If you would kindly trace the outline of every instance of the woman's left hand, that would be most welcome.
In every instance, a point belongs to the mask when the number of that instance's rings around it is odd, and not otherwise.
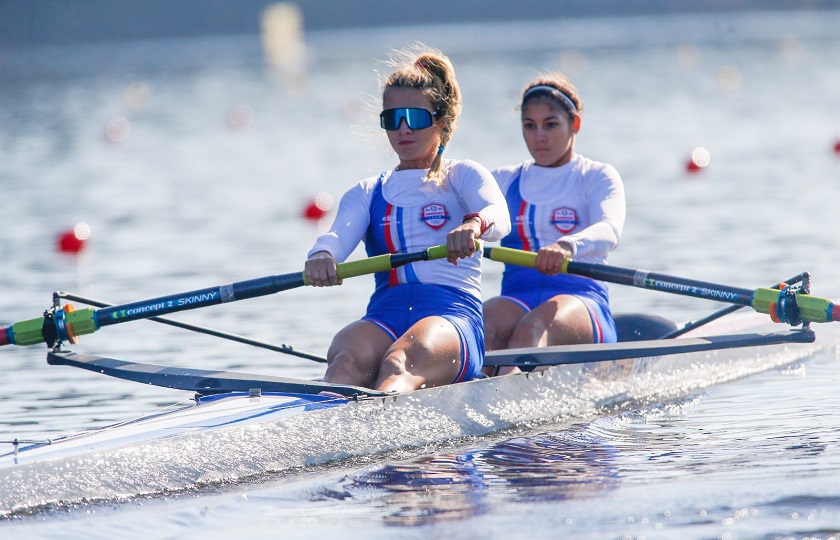
[[[536,270],[547,275],[555,275],[561,272],[562,266],[565,260],[572,258],[572,251],[565,245],[558,243],[553,243],[543,247],[537,253],[535,266]]]
[[[476,218],[463,223],[448,233],[447,238],[448,261],[453,264],[457,264],[457,259],[470,257],[477,251],[476,244],[476,240],[480,234],[481,221]]]

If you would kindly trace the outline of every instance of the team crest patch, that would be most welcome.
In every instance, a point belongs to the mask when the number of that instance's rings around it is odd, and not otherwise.
[[[570,232],[579,224],[575,210],[567,207],[563,207],[554,210],[551,222],[559,231],[565,234]]]
[[[437,230],[444,226],[449,219],[444,206],[439,204],[431,204],[426,206],[422,209],[421,220],[426,224],[435,230]]]

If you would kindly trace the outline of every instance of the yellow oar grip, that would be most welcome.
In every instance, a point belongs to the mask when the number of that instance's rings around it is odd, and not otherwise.
[[[489,249],[489,258],[495,261],[518,266],[530,268],[536,268],[536,263],[537,253],[528,251],[496,246]],[[560,269],[560,273],[568,274],[568,266],[572,259],[564,259]]]
[[[390,270],[391,269],[390,256],[386,254],[359,260],[341,263],[337,265],[337,274],[340,279],[355,277],[368,274]]]
[[[438,245],[440,246],[435,246],[428,249],[427,252],[429,256],[429,260],[434,260],[446,258],[448,255],[448,251],[446,245]],[[481,245],[479,241],[476,241],[476,245],[477,249],[481,249]]]
[[[495,261],[525,267],[534,268],[537,254],[533,252],[526,251],[510,248],[495,246],[490,249],[489,258]]]
[[[420,261],[441,259],[448,257],[448,251],[446,245],[432,246],[424,251],[406,254],[385,254],[364,259],[337,264],[337,277],[342,279],[387,271],[402,265]],[[481,242],[476,240],[476,249],[481,250]],[[306,284],[305,274],[301,273]]]

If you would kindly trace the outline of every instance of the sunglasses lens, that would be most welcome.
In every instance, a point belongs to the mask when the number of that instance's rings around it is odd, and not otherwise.
[[[388,109],[383,111],[380,115],[380,124],[383,129],[390,130],[398,130],[404,118],[409,128],[414,130],[427,128],[433,125],[433,120],[432,113],[425,109],[419,108],[400,108],[396,109]]]

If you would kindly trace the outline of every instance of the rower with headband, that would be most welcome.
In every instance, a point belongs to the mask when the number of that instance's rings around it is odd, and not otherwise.
[[[560,273],[561,265],[568,259],[600,263],[606,262],[607,254],[617,246],[625,220],[625,201],[622,180],[613,166],[586,158],[575,152],[574,143],[580,129],[583,104],[574,85],[563,76],[555,73],[537,77],[521,93],[521,130],[532,159],[492,171],[506,198],[514,230],[501,241],[502,246],[537,252],[536,269],[507,265],[504,273],[500,294],[486,301],[484,307],[485,332],[488,350],[582,343],[616,342],[616,329],[609,305],[607,284],[592,279]],[[516,372],[519,368],[503,368],[502,373]]]

